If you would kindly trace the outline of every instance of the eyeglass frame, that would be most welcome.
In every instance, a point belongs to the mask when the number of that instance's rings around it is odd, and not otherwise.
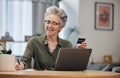
[[[61,24],[54,21],[48,20],[44,20],[43,23],[50,24],[54,26],[57,26]]]

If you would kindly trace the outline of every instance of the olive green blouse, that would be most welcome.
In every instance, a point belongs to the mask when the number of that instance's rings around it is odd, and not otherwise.
[[[41,35],[43,36],[37,36],[33,37],[29,40],[24,53],[23,58],[22,56],[21,60],[24,64],[25,65],[25,69],[31,68],[31,62],[32,58],[34,59],[34,63],[33,67],[34,66],[33,68],[36,70],[44,70],[48,68],[53,68],[55,66],[55,62],[60,48],[71,48],[73,47],[70,41],[66,40],[64,40],[58,37],[58,43],[54,51],[51,53],[49,49],[47,40],[46,39],[46,35]]]

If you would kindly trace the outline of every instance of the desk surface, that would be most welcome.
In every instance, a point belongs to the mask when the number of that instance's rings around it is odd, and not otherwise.
[[[52,78],[120,78],[120,73],[107,72],[101,71],[94,71],[90,70],[86,71],[50,71],[44,70],[46,71],[22,71],[8,72],[0,72],[0,78],[49,78],[47,77]]]

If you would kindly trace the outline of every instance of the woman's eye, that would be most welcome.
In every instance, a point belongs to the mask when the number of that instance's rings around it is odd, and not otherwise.
[[[58,24],[54,22],[51,24],[56,25]]]

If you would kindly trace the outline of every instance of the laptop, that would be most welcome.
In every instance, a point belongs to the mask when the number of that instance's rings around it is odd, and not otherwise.
[[[57,57],[56,61],[55,68],[52,68],[52,70],[68,71],[69,71],[82,70],[80,71],[86,70],[89,60],[92,50],[93,49],[86,49],[72,48],[61,48],[59,51],[58,57]]]

